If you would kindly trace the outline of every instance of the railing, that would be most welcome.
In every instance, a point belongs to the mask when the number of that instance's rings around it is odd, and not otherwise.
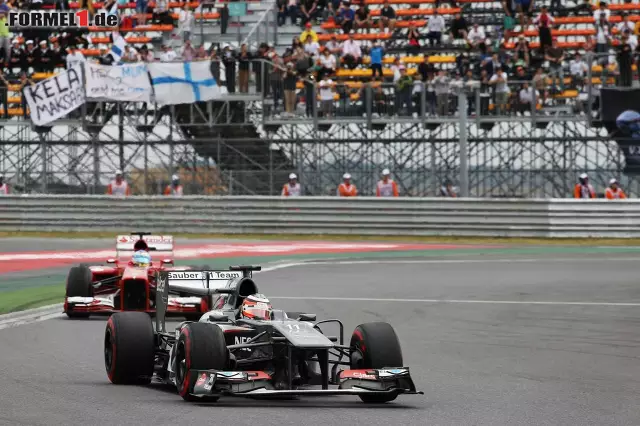
[[[602,63],[602,57],[587,55],[586,63],[588,71],[584,79],[552,74],[530,80],[507,79],[508,93],[502,92],[499,83],[491,82],[490,78],[465,80],[454,79],[424,81],[409,76],[405,83],[379,79],[354,81],[334,80],[330,87],[321,80],[325,73],[318,74],[319,79],[310,79],[291,67],[281,70],[265,59],[251,59],[248,68],[243,69],[236,57],[232,62],[221,58],[213,58],[212,74],[227,93],[254,93],[263,98],[262,120],[264,124],[286,121],[313,122],[316,126],[339,120],[367,122],[371,126],[376,121],[401,121],[428,122],[459,121],[464,118],[479,122],[527,118],[531,120],[562,121],[575,120],[592,122],[598,110],[598,88],[608,85],[637,83],[636,70],[632,71],[630,78],[621,78],[619,71],[593,74],[593,66]],[[276,9],[270,8],[264,12],[259,21],[243,41],[251,51],[270,34],[277,36],[272,27]],[[14,104],[12,116],[25,117]],[[465,102],[465,108],[460,108],[460,102]],[[10,95],[9,101],[16,98]]]
[[[510,91],[501,93],[497,92],[492,85],[484,85],[480,88],[473,87],[467,82],[446,82],[443,92],[431,85],[418,81],[401,86],[393,83],[371,82],[358,83],[348,82],[306,82],[300,79],[296,86],[283,80],[271,80],[266,92],[265,121],[287,119],[348,120],[379,120],[402,119],[444,121],[458,119],[462,113],[476,119],[492,119],[510,117],[522,117],[541,118],[546,115],[555,116],[582,116],[592,109],[586,96],[569,98],[551,94],[549,90],[534,90],[531,81],[509,81],[507,85]],[[467,106],[462,112],[459,108],[459,94],[466,87]],[[316,108],[311,94],[315,94]]]
[[[0,212],[0,231],[90,231],[119,232],[125,222],[129,228],[142,227],[151,232],[190,233],[194,234],[211,233],[314,234],[351,235],[531,237],[556,238],[640,238],[640,202],[636,200],[611,201],[601,200],[546,200],[415,198],[370,198],[340,199],[333,197],[179,197],[130,197],[125,199],[105,196],[3,196]]]
[[[406,121],[425,122],[460,121],[463,115],[479,122],[525,118],[535,121],[540,118],[548,121],[561,120],[592,121],[598,110],[599,87],[639,84],[637,69],[632,69],[630,75],[622,75],[620,70],[608,70],[603,55],[586,55],[585,65],[588,71],[583,77],[573,77],[566,71],[535,75],[531,81],[512,77],[506,79],[507,92],[488,75],[482,78],[462,79],[441,78],[437,76],[432,80],[424,81],[416,75],[415,70],[407,71],[408,83],[392,82],[389,76],[347,81],[333,78],[331,85],[322,82],[323,76],[331,75],[330,71],[318,73],[318,82],[301,78],[295,79],[293,70],[283,74],[283,78],[273,78],[264,93],[267,102],[264,111],[264,123],[272,122],[312,120],[317,125],[337,120],[359,121],[371,123],[377,121]],[[465,95],[465,107],[460,109],[461,94]],[[594,74],[594,68],[603,70]]]

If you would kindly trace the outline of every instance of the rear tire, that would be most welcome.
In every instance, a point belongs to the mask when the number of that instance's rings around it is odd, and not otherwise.
[[[394,329],[388,323],[380,322],[360,324],[353,332],[350,343],[351,351],[351,369],[380,369],[388,367],[403,367],[403,360],[401,348],[399,341]],[[364,403],[383,403],[395,400],[398,395],[388,396],[361,395],[360,398]]]
[[[226,370],[229,362],[229,356],[223,331],[217,325],[206,323],[189,323],[181,331],[176,347],[175,366],[177,392],[187,401],[202,400],[202,399],[191,395],[196,378],[195,370]],[[206,397],[205,401],[216,401],[219,397]]]
[[[92,274],[90,268],[85,264],[80,264],[82,265],[72,267],[69,272],[67,279],[66,290],[66,297],[93,297]],[[65,312],[69,318],[85,318],[89,317],[90,313],[81,313],[70,311]]]
[[[149,384],[154,371],[155,349],[155,335],[149,314],[142,312],[121,312],[112,314],[107,323],[104,342],[105,367],[110,381],[115,384]]]

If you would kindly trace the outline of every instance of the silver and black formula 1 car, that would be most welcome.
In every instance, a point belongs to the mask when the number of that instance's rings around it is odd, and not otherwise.
[[[220,396],[263,397],[288,397],[296,395],[356,395],[366,403],[382,403],[394,400],[401,394],[419,394],[403,361],[400,345],[394,329],[387,323],[367,323],[357,326],[348,345],[343,344],[343,323],[335,318],[316,322],[316,315],[274,310],[271,320],[251,320],[240,318],[239,309],[245,297],[259,293],[251,272],[260,270],[259,266],[237,266],[225,271],[158,271],[155,331],[150,315],[142,312],[115,312],[107,322],[104,344],[105,363],[109,380],[116,384],[148,384],[153,380],[176,386],[179,394],[186,400],[217,400]],[[208,312],[197,322],[183,322],[172,332],[165,331],[165,316],[169,290],[204,297],[212,296],[214,310]],[[330,324],[339,329],[339,336],[324,335],[320,327]],[[193,280],[199,281],[204,285],[194,285]]]

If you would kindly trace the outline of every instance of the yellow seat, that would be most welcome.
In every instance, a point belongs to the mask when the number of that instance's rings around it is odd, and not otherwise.
[[[428,57],[428,63],[437,64],[451,63],[455,63],[456,56],[452,55],[434,55]],[[401,63],[408,64],[419,64],[424,62],[424,57],[420,56],[405,56],[399,58]],[[395,57],[389,56],[383,58],[383,64],[393,64],[395,61]],[[366,65],[370,64],[370,56],[364,56],[362,62]]]
[[[357,69],[353,70],[343,69],[339,69],[336,73],[336,77],[348,77],[355,78],[372,77],[372,69]],[[390,69],[383,69],[383,77],[392,77],[394,72]],[[417,73],[417,68],[407,68],[407,75],[413,76]]]

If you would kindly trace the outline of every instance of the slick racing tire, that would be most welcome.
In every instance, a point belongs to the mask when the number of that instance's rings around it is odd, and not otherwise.
[[[72,267],[69,272],[66,285],[66,297],[93,297],[92,275],[91,271],[87,265],[81,264],[81,265]],[[65,312],[69,318],[84,318],[89,317],[90,313],[81,313],[70,311]]]
[[[227,370],[229,356],[223,331],[217,325],[206,323],[189,323],[182,328],[176,347],[175,366],[175,375],[177,390],[184,400],[188,401],[201,400],[191,395],[197,376],[197,370]],[[216,401],[217,397],[213,396],[205,398],[205,401]]]
[[[351,369],[381,369],[387,367],[403,367],[403,358],[400,343],[394,329],[388,323],[380,322],[362,324],[355,328],[350,341],[351,355]],[[361,395],[361,400],[366,403],[385,403],[396,399],[397,395],[385,395],[381,396],[367,395]]]
[[[148,313],[141,312],[121,312],[113,314],[108,320],[105,333],[104,346],[105,365],[109,380],[115,384],[149,384],[154,371],[155,351],[155,337],[151,319]]]

